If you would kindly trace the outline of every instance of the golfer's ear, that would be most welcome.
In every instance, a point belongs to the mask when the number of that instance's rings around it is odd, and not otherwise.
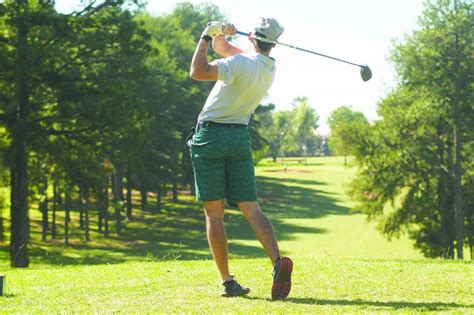
[[[212,62],[205,67],[201,69],[195,69],[190,73],[190,77],[194,80],[201,81],[216,81],[218,78],[218,65]]]

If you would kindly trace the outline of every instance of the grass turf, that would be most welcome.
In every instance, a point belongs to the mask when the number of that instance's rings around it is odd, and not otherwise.
[[[270,302],[271,270],[269,262],[265,259],[232,260],[231,265],[240,282],[253,290],[247,298],[222,298],[218,295],[220,287],[213,264],[210,260],[132,262],[114,265],[72,266],[26,270],[7,270],[7,295],[0,299],[0,313],[29,313],[33,314],[60,313],[166,313],[243,313],[247,314],[278,313],[292,314],[296,313],[399,312],[408,313],[429,311],[435,312],[472,313],[474,309],[472,280],[472,264],[435,260],[384,260],[362,259],[299,258],[294,260],[295,266],[293,281],[293,290],[288,301]]]
[[[31,251],[32,267],[28,270],[16,270],[8,268],[8,252],[6,242],[0,249],[0,273],[7,274],[6,295],[0,299],[0,313],[117,312],[137,313],[148,312],[232,312],[243,313],[364,312],[380,311],[385,312],[450,311],[458,313],[474,312],[472,300],[474,293],[472,263],[422,259],[406,237],[390,242],[383,238],[372,223],[367,223],[363,214],[350,214],[351,203],[343,192],[353,173],[353,169],[342,166],[342,158],[312,158],[302,165],[295,159],[286,159],[287,170],[279,163],[264,162],[257,169],[259,194],[262,207],[274,224],[283,253],[292,257],[295,262],[294,288],[287,302],[270,302],[271,268],[251,229],[237,209],[228,209],[226,213],[226,225],[228,232],[232,271],[243,284],[252,288],[251,297],[244,299],[222,299],[218,297],[219,283],[206,240],[201,206],[190,196],[180,196],[180,202],[174,203],[167,197],[162,211],[142,212],[135,207],[133,220],[125,223],[123,233],[119,236],[115,235],[112,221],[110,237],[105,238],[96,229],[95,215],[92,215],[92,242],[83,242],[83,231],[78,228],[77,211],[72,213],[70,246],[63,246],[60,233],[57,240],[42,242],[40,238],[40,217],[37,210],[32,210],[32,238]],[[58,212],[58,222],[63,223],[63,212]]]
[[[288,168],[285,173],[281,164],[266,161],[256,169],[260,200],[263,210],[270,217],[277,233],[281,248],[284,254],[295,256],[358,258],[388,258],[397,259],[422,258],[421,254],[413,248],[410,241],[405,237],[389,242],[376,230],[375,224],[366,222],[364,214],[350,214],[349,209],[352,205],[344,193],[345,187],[353,174],[353,169],[342,165],[343,158],[309,158],[306,164],[298,164],[296,159],[285,159]],[[64,211],[57,211],[58,236],[56,240],[41,241],[41,216],[37,209],[30,210],[31,224],[31,242],[30,246],[32,265],[44,264],[53,265],[117,263],[142,259],[150,256],[170,259],[209,259],[210,255],[204,229],[204,219],[202,207],[192,196],[181,195],[178,203],[171,202],[169,194],[164,200],[163,209],[159,212],[154,210],[153,199],[150,199],[149,211],[143,212],[138,209],[139,193],[134,196],[134,220],[124,222],[123,233],[119,236],[115,235],[115,223],[110,209],[110,237],[106,238],[97,231],[97,216],[95,210],[91,215],[91,242],[84,242],[84,231],[79,228],[78,209],[72,209],[70,228],[70,246],[63,246],[63,234]],[[239,211],[235,209],[226,209],[225,222],[229,238],[230,253],[231,257],[261,257],[265,255],[253,232]],[[8,264],[8,243],[4,242],[0,244],[0,267]]]

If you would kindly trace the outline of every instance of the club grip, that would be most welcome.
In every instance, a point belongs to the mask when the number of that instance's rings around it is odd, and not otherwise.
[[[247,33],[240,31],[236,31],[236,34],[245,36],[249,36],[249,33]]]

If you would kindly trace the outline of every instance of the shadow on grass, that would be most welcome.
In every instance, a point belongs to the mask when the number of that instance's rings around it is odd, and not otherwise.
[[[345,215],[349,214],[349,208],[337,205],[338,200],[330,193],[317,189],[311,186],[325,186],[325,183],[314,180],[305,180],[292,178],[290,179],[284,179],[260,176],[257,181],[259,193],[260,202],[264,211],[273,219],[300,218],[319,218],[330,214]]]
[[[121,235],[116,237],[112,212],[110,222],[110,235],[107,239],[95,229],[91,233],[92,242],[84,242],[84,232],[79,229],[77,212],[72,214],[70,242],[68,246],[62,245],[62,241],[46,242],[41,241],[39,216],[32,225],[30,253],[33,264],[40,263],[56,265],[121,263],[126,261],[150,259],[154,260],[167,259],[211,259],[205,232],[204,214],[201,203],[196,201],[190,196],[182,196],[180,202],[172,203],[167,199],[161,212],[144,212],[134,208],[134,220],[124,222]],[[271,219],[280,240],[292,240],[297,233],[326,233],[324,229],[288,223],[286,219],[301,218],[319,218],[330,214],[348,215],[349,210],[336,204],[337,200],[331,194],[315,189],[314,186],[325,186],[321,182],[309,180],[287,179],[280,179],[262,176],[258,178],[258,185],[260,200],[263,210]],[[265,253],[261,246],[247,245],[245,241],[256,239],[253,231],[238,209],[226,211],[225,224],[230,243],[229,242],[230,257],[264,257]],[[97,228],[96,214],[92,212],[90,227]],[[8,251],[8,246],[2,246],[0,250]],[[62,231],[61,225],[57,228]],[[62,224],[62,219],[57,220]]]
[[[474,305],[470,305],[458,304],[453,302],[449,303],[439,302],[419,302],[397,301],[388,302],[357,300],[327,299],[305,298],[289,298],[288,302],[299,304],[308,304],[340,306],[366,306],[384,308],[397,310],[404,309],[408,309],[411,311],[439,311],[448,310],[454,308],[469,308],[474,307]]]
[[[334,299],[303,298],[302,298],[288,298],[284,301],[287,303],[314,305],[348,306],[359,306],[376,307],[386,311],[406,309],[412,311],[446,311],[458,308],[473,308],[474,304],[468,305],[451,302],[452,303],[438,302],[420,302],[398,301],[387,302],[377,301],[354,300]],[[259,300],[272,301],[272,299],[249,296],[245,296],[244,299]]]

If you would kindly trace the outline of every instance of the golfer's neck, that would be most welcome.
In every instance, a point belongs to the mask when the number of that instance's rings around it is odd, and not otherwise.
[[[264,52],[260,51],[255,45],[251,45],[250,50],[252,51],[250,52],[255,52],[266,56],[269,57],[270,53],[270,51]]]

